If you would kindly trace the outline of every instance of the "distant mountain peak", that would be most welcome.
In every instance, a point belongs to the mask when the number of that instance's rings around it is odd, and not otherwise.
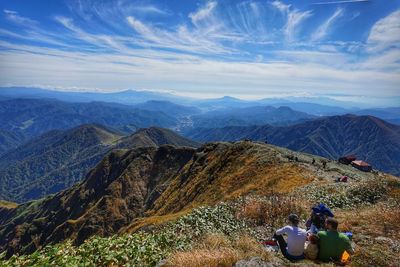
[[[71,129],[67,131],[65,135],[69,137],[70,138],[75,138],[78,140],[84,138],[88,140],[88,141],[91,140],[91,142],[109,144],[122,137],[122,135],[113,130],[109,129],[106,127],[102,125],[98,124],[84,124]]]
[[[188,139],[181,136],[171,130],[163,128],[153,126],[148,128],[142,128],[137,131],[133,134],[127,137],[121,139],[118,147],[131,147],[130,143],[131,144],[141,144],[141,146],[157,146],[167,144],[175,145],[178,146],[197,147],[200,145],[199,143]]]
[[[221,99],[230,100],[240,100],[240,99],[230,96],[224,96],[222,97],[221,98]]]

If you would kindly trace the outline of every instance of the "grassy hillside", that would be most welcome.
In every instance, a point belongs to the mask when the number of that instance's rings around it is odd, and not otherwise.
[[[93,236],[77,247],[69,241],[54,245],[50,245],[30,255],[24,256],[14,256],[6,261],[0,261],[0,266],[28,265],[37,266],[49,265],[66,266],[120,266],[124,265],[135,266],[176,266],[189,267],[212,266],[233,266],[239,262],[256,262],[263,263],[267,266],[334,266],[330,264],[323,264],[306,260],[294,264],[283,258],[281,254],[264,250],[261,244],[262,241],[270,238],[274,230],[284,224],[288,213],[297,212],[304,222],[312,202],[308,197],[300,192],[315,187],[315,183],[304,187],[300,187],[287,194],[270,193],[262,196],[255,194],[250,195],[212,206],[195,208],[186,214],[167,222],[162,221],[132,233],[124,233],[104,238]],[[353,239],[357,246],[356,253],[352,258],[350,266],[393,266],[400,255],[398,248],[399,232],[397,209],[399,208],[399,181],[387,176],[384,180],[368,180],[352,183],[349,190],[338,184],[336,189],[334,184],[328,183],[322,186],[322,190],[326,186],[333,190],[328,197],[319,197],[317,191],[313,191],[307,196],[320,200],[331,200],[331,206],[340,222],[340,231],[352,231],[354,235]],[[372,185],[381,189],[365,195],[367,187]],[[354,203],[354,198],[358,198],[360,202]],[[348,208],[343,208],[341,204],[347,204]],[[343,192],[348,197],[343,197]],[[336,202],[340,198],[342,202]]]
[[[71,247],[69,242],[31,255],[50,254],[64,246],[75,255],[82,257],[88,246],[97,251],[98,245],[111,253],[123,248],[122,262],[141,259],[137,250],[153,255],[158,255],[154,261],[183,250],[197,249],[195,239],[202,238],[207,229],[218,232],[221,225],[231,225],[236,219],[241,226],[232,226],[239,231],[249,228],[251,240],[258,240],[271,234],[272,228],[281,224],[288,213],[295,211],[305,217],[312,202],[325,201],[338,212],[345,214],[355,207],[367,208],[380,202],[391,203],[390,209],[399,208],[393,198],[398,198],[399,182],[393,177],[380,173],[365,173],[329,160],[325,168],[322,163],[325,159],[269,145],[247,142],[232,143],[213,143],[205,145],[198,149],[163,146],[159,148],[140,148],[132,150],[117,150],[107,156],[88,176],[82,183],[47,199],[23,204],[13,209],[0,209],[0,248],[9,256],[17,252],[31,253],[47,245],[68,240],[76,245],[83,244],[80,248]],[[183,216],[191,216],[196,209],[204,205],[212,207],[216,204],[216,217],[221,216],[212,226],[208,225],[211,219],[191,219],[188,228],[194,231],[193,238],[189,238],[189,244],[176,241],[175,237],[184,238],[189,234],[163,236],[164,223],[179,222]],[[235,219],[224,220],[222,211],[218,213],[221,200],[227,204]],[[334,179],[342,175],[350,176],[350,182],[344,185],[333,183]],[[137,244],[135,240],[150,239],[143,248],[135,248]],[[110,236],[129,232],[134,234],[104,239],[95,236]],[[165,249],[156,245],[162,241],[168,242]],[[107,261],[101,256],[96,256],[101,261]],[[203,225],[205,230],[195,230]],[[110,256],[110,260],[115,260],[115,256]],[[112,247],[108,244],[120,244]],[[256,229],[262,230],[258,235]]]

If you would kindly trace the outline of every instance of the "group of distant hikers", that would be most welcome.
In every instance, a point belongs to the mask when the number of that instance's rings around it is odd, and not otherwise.
[[[284,256],[291,261],[295,261],[307,258],[313,260],[318,260],[324,262],[334,261],[344,264],[348,263],[350,255],[354,253],[351,243],[352,234],[350,232],[344,233],[338,232],[338,223],[330,209],[323,204],[320,204],[312,208],[312,213],[306,223],[306,229],[300,228],[299,225],[300,220],[297,214],[293,214],[289,215],[288,220],[289,224],[275,232],[274,239],[278,244],[281,251]],[[288,237],[286,242],[283,235]]]

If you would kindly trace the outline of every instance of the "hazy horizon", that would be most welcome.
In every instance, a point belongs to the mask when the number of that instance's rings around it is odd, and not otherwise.
[[[257,101],[268,100],[276,100],[289,101],[295,103],[301,103],[299,102],[319,104],[327,106],[365,109],[366,108],[383,108],[400,107],[400,97],[392,98],[377,97],[373,99],[362,96],[354,96],[352,97],[344,95],[303,95],[281,95],[261,97],[262,96],[254,96],[251,98],[247,98],[238,96],[226,95],[206,95],[202,94],[198,96],[188,95],[174,91],[160,90],[131,89],[113,90],[108,91],[96,89],[83,88],[62,88],[42,87],[38,86],[32,87],[26,87],[14,86],[4,87],[0,86],[0,96],[3,89],[12,89],[42,90],[50,92],[67,93],[78,93],[109,94],[129,92],[129,91],[136,92],[153,93],[160,96],[165,95],[169,95],[173,97],[180,97],[189,102],[186,104],[190,104],[191,101],[199,101],[220,99],[227,98],[231,98],[243,101],[254,102],[255,105],[262,105]],[[27,96],[22,93],[20,94],[16,93],[15,95],[21,95],[25,97]],[[180,101],[172,100],[166,100],[169,101],[180,103]],[[160,100],[156,97],[153,99],[148,100]]]

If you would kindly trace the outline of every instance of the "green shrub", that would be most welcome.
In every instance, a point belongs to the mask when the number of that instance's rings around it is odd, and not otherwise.
[[[370,180],[358,183],[345,183],[329,184],[324,186],[318,185],[319,186],[312,185],[306,186],[295,193],[298,194],[302,194],[306,198],[315,203],[323,203],[332,208],[350,208],[362,205],[368,205],[376,203],[379,200],[386,196],[388,189],[388,184],[383,181]]]
[[[161,260],[167,257],[172,251],[189,249],[192,243],[200,237],[207,233],[222,233],[228,236],[233,236],[240,232],[245,232],[250,230],[245,223],[236,219],[234,209],[227,204],[222,204],[212,207],[202,207],[194,210],[189,214],[153,232],[141,232],[103,238],[95,236],[87,240],[81,245],[77,247],[73,246],[71,241],[66,241],[62,243],[54,245],[49,245],[44,248],[29,255],[13,256],[7,260],[0,261],[0,266],[122,266],[154,266]]]

